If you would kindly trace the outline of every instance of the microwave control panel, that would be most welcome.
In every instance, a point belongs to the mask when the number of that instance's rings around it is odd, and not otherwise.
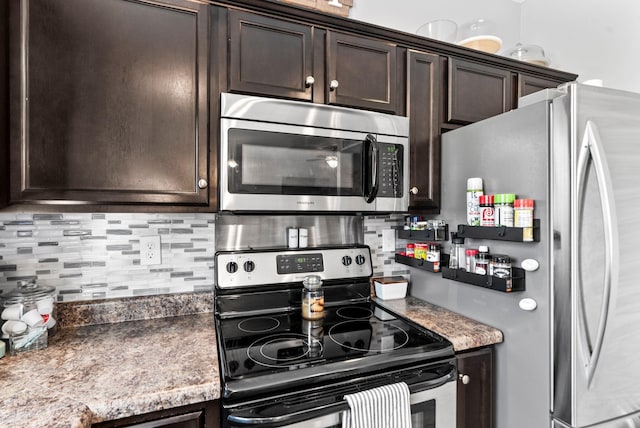
[[[403,148],[401,145],[385,143],[379,143],[379,158],[378,162],[379,172],[379,185],[377,197],[399,197],[403,195],[403,190],[402,186],[403,178],[402,168],[403,162]]]

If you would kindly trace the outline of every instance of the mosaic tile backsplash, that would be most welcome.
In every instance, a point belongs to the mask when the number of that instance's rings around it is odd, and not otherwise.
[[[124,214],[102,213],[86,214],[66,213],[62,214],[0,214],[0,294],[16,288],[17,281],[36,279],[38,284],[56,286],[61,301],[71,301],[213,290],[215,214]],[[145,266],[140,264],[140,236],[159,235],[161,240],[162,264]]]
[[[60,301],[76,301],[207,291],[214,290],[215,214],[149,214],[109,213],[15,214],[0,214],[0,295],[16,287],[17,281],[35,279],[38,284],[56,287]],[[402,215],[364,217],[364,243],[371,247],[374,276],[391,275],[409,275],[408,267],[394,263],[394,252],[382,252],[382,230],[401,227]],[[161,240],[162,264],[146,266],[140,264],[140,236],[159,235]]]

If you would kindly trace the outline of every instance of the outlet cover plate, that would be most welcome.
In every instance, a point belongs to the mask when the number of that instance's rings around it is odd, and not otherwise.
[[[159,235],[154,235],[150,236],[146,236],[140,237],[140,261],[141,265],[157,265],[162,263],[161,254],[161,241]]]
[[[395,230],[391,229],[383,229],[382,232],[382,252],[391,252],[395,251]]]

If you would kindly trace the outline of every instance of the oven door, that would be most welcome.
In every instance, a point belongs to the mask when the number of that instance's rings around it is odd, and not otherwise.
[[[265,427],[310,428],[338,428],[342,426],[342,416],[348,405],[343,399],[345,390],[341,384],[324,389],[326,396],[319,395],[317,391],[301,391],[289,394],[285,397],[262,401],[257,401],[245,406],[223,406],[225,417],[222,426],[237,428],[255,426]],[[442,366],[429,373],[422,368],[386,375],[390,384],[402,379],[408,384],[411,393],[410,398],[413,427],[430,428],[456,428],[456,369],[454,363],[450,363],[442,371]],[[361,379],[348,381],[349,389],[364,390],[378,386],[383,379],[379,377],[374,379]]]
[[[220,208],[224,211],[380,211],[376,198],[379,192],[387,202],[382,202],[388,211],[401,211],[407,209],[401,204],[404,196],[401,182],[393,187],[392,179],[399,180],[403,178],[403,138],[340,130],[251,121],[240,119],[222,118],[221,124],[220,167]],[[388,166],[382,175],[379,170],[383,155],[397,160],[393,170],[399,171],[395,177]]]

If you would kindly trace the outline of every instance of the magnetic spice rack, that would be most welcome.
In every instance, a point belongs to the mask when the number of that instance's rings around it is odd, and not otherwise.
[[[427,271],[437,273],[434,269],[434,264],[426,260],[395,254],[395,261],[399,263],[421,269]],[[448,265],[449,259],[449,255],[441,252],[440,259],[440,270],[442,270],[442,266]]]
[[[465,283],[501,292],[516,292],[525,290],[525,272],[523,268],[512,267],[512,275],[510,279],[501,278],[490,275],[482,275],[468,272],[463,269],[448,269],[449,255],[441,252],[440,268],[439,272],[434,271],[432,262],[396,254],[394,258],[396,262],[426,271],[441,274],[443,278]],[[524,228],[500,226],[496,227],[480,226],[471,226],[459,223],[457,236],[465,238],[484,239],[503,241],[523,242],[523,236]],[[397,230],[397,238],[414,240],[435,241],[434,230]],[[540,219],[534,219],[533,232],[533,242],[540,242]],[[445,225],[445,241],[449,236],[448,225]]]
[[[512,275],[510,279],[499,278],[491,275],[482,275],[468,272],[462,269],[451,269],[447,267],[442,267],[441,270],[443,278],[449,279],[494,290],[504,292],[525,291],[525,271],[517,267],[512,267]]]
[[[487,226],[471,226],[464,224],[459,224],[458,229],[457,236],[465,238],[485,239],[518,242],[523,242],[523,236],[524,228],[499,226],[495,227]],[[540,242],[540,219],[534,219],[533,226],[533,242]]]
[[[397,237],[401,239],[413,240],[422,241],[436,241],[434,242],[449,241],[449,233],[448,224],[445,225],[444,236],[442,239],[436,239],[435,232],[434,230],[397,230]]]

